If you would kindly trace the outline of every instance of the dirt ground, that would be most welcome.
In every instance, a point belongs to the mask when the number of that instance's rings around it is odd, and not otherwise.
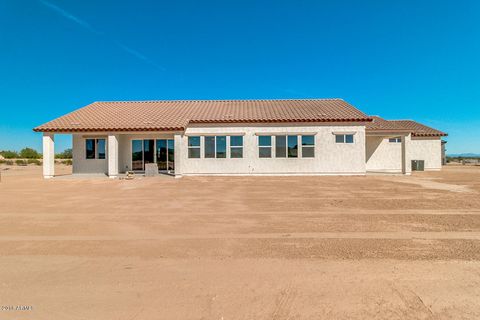
[[[41,178],[41,167],[1,167],[0,204],[0,319],[322,319],[480,319],[480,167],[450,166],[439,172],[416,173],[412,176],[320,177],[231,177],[139,178],[132,181],[103,179],[72,179],[68,175],[48,181]],[[69,167],[57,167],[57,173],[68,174]]]

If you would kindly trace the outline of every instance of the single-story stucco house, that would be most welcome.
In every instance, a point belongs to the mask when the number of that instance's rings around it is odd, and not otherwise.
[[[43,132],[43,173],[45,178],[54,177],[54,134],[73,134],[73,174],[86,174],[99,173],[114,177],[129,171],[144,172],[146,168],[173,174],[177,177],[184,175],[365,175],[368,171],[410,174],[412,160],[423,160],[426,170],[441,170],[441,138],[445,133],[410,120],[388,121],[376,116],[368,116],[342,99],[283,99],[279,100],[209,100],[96,102],[35,128],[35,132]]]

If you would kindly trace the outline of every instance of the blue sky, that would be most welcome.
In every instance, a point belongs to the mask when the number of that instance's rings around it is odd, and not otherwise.
[[[0,4],[0,149],[19,149],[28,145],[41,150],[40,134],[31,132],[33,127],[94,101],[105,100],[307,98],[343,98],[368,114],[382,116],[388,119],[414,119],[449,133],[448,153],[480,152],[480,1],[260,1],[148,1],[2,0]],[[58,137],[56,147],[60,150],[70,146],[69,136]]]

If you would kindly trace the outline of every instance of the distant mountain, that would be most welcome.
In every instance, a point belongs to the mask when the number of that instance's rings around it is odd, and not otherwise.
[[[480,158],[480,154],[472,153],[462,153],[458,154],[447,154],[448,157],[455,157],[472,158]]]

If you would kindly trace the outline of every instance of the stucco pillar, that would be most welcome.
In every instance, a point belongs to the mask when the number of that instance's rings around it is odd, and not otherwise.
[[[183,142],[182,144],[183,139],[183,135],[179,134],[175,134],[174,137],[174,151],[175,171],[175,178],[181,178],[182,176],[182,160],[184,152],[186,152],[183,148]]]
[[[108,175],[110,178],[114,178],[118,177],[119,171],[119,141],[118,143],[119,138],[118,135],[109,135],[108,138]]]
[[[55,154],[54,149],[54,134],[52,133],[44,132],[43,135],[43,175],[46,179],[54,177],[54,162],[55,162],[54,158]]]
[[[412,174],[411,173],[411,163],[410,150],[409,150],[411,138],[411,134],[402,137],[402,173],[408,175]]]

